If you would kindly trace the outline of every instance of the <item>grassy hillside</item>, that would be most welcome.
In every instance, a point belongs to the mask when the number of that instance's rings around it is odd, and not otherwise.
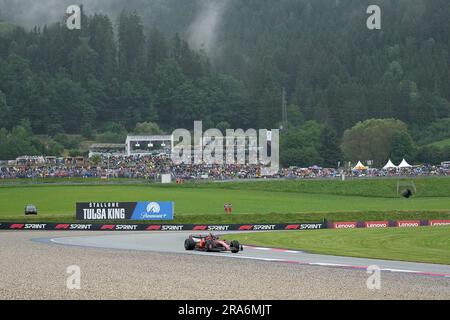
[[[442,177],[437,178],[404,178],[400,179],[394,178],[378,179],[353,179],[349,178],[345,181],[335,180],[300,180],[260,181],[247,181],[228,183],[192,184],[187,184],[183,187],[189,188],[193,187],[198,188],[215,188],[234,190],[241,190],[241,189],[258,191],[285,192],[334,195],[353,196],[360,196],[374,198],[398,198],[397,189],[397,182],[408,183],[414,183],[417,190],[415,197],[446,197],[450,196],[450,178]]]
[[[450,138],[449,138],[447,139],[446,139],[432,143],[431,142],[430,146],[433,146],[441,148],[450,147]]]
[[[36,205],[40,212],[37,219],[58,220],[73,220],[75,215],[75,202],[106,201],[175,201],[176,223],[202,223],[239,222],[243,223],[319,221],[323,218],[331,220],[370,220],[406,218],[450,218],[450,179],[415,179],[418,190],[417,196],[410,199],[405,199],[396,195],[396,180],[388,179],[342,181],[267,181],[236,183],[190,183],[182,186],[176,185],[143,184],[115,185],[28,185],[6,186],[0,187],[0,219],[9,220],[23,219],[23,209],[26,204],[31,203]],[[223,203],[232,203],[234,211],[231,216],[223,213]]]

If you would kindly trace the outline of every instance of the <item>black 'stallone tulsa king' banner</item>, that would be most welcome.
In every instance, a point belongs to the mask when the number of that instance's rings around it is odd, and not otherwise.
[[[77,220],[173,220],[174,216],[174,202],[90,202],[88,203],[76,203],[76,216]]]

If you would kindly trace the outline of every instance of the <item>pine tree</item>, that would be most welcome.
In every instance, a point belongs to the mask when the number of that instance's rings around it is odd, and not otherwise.
[[[89,27],[89,45],[98,55],[95,68],[95,75],[97,79],[104,81],[110,81],[116,75],[117,67],[117,52],[112,23],[108,16],[95,14],[90,20]]]
[[[167,59],[168,55],[168,51],[166,41],[164,36],[155,26],[151,31],[149,36],[147,54],[147,79],[154,80],[156,70],[157,66],[162,64]]]
[[[145,61],[144,57],[145,39],[142,22],[140,16],[135,12],[129,13],[122,11],[119,18],[119,28],[118,32],[119,40],[119,72],[121,81],[132,80],[139,80],[144,78],[145,70]]]

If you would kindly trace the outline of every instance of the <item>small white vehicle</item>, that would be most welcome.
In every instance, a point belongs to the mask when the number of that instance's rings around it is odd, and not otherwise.
[[[27,205],[25,208],[25,215],[37,215],[37,209],[35,205]]]

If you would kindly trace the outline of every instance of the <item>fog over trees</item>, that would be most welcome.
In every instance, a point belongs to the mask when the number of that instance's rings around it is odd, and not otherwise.
[[[412,158],[421,155],[420,161],[427,161],[427,151],[436,162],[445,157],[445,152],[440,150],[440,157],[424,147],[435,141],[450,138],[450,133],[443,124],[450,115],[450,4],[447,0],[367,1],[339,0],[282,0],[276,1],[244,0],[150,0],[113,0],[79,1],[83,6],[82,30],[67,30],[63,17],[69,1],[0,0],[0,127],[4,128],[0,137],[7,137],[23,121],[28,121],[32,134],[54,137],[59,134],[80,134],[84,132],[110,133],[111,126],[120,126],[125,132],[134,130],[137,123],[152,122],[168,133],[179,127],[191,129],[195,120],[203,120],[204,127],[216,127],[225,123],[234,128],[279,128],[281,120],[281,94],[284,87],[287,94],[289,127],[281,134],[297,141],[297,145],[288,144],[289,156],[284,157],[290,165],[308,162],[329,163],[333,157],[352,158],[348,151],[341,156],[336,147],[342,145],[344,133],[361,121],[372,119],[395,119],[404,123],[407,135],[395,135],[395,146],[406,145],[405,139],[412,139]],[[382,11],[382,30],[368,30],[366,8],[373,3],[379,5]],[[312,133],[319,134],[315,139],[306,139]],[[19,130],[16,134],[25,135],[27,131]],[[435,135],[428,134],[433,127]]]

